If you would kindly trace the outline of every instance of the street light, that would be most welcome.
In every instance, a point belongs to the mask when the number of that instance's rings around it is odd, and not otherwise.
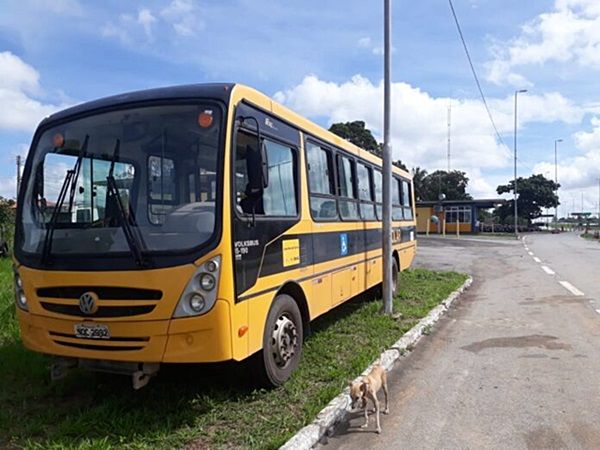
[[[523,89],[521,90],[516,90],[514,94],[514,192],[514,216],[515,236],[518,240],[518,218],[517,195],[517,97],[519,93],[526,93],[528,90]]]
[[[558,191],[557,170],[557,143],[562,142],[563,142],[563,139],[557,139],[554,141],[555,159],[555,174],[556,194],[558,198]],[[555,208],[555,223],[557,224],[558,220],[558,216],[557,209],[558,205],[556,205]]]

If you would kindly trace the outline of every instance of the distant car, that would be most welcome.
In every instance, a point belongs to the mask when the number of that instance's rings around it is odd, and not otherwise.
[[[560,230],[558,228],[554,228],[551,230],[551,234],[559,234],[560,232]]]

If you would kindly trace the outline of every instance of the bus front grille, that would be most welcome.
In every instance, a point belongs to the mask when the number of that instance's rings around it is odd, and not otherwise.
[[[59,345],[87,350],[116,351],[133,351],[142,350],[149,342],[150,337],[113,337],[106,339],[92,339],[78,338],[74,335],[65,333],[49,332],[50,336],[54,342]]]
[[[37,293],[40,298],[71,299],[79,299],[84,293],[93,292],[102,300],[160,300],[164,294],[159,290],[136,288],[101,286],[64,286],[62,287],[52,287],[38,288]]]
[[[78,304],[60,304],[41,301],[41,306],[46,310],[55,313],[73,316],[93,318],[103,318],[126,317],[135,316],[149,313],[153,311],[156,305],[139,305],[117,306],[107,306],[105,305],[99,306],[97,311],[92,314],[83,314]]]

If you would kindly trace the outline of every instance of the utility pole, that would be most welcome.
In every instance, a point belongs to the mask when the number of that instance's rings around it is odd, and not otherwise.
[[[448,168],[447,166],[448,173],[450,172],[451,168],[451,104],[450,102],[448,106],[447,119],[447,162]]]
[[[393,290],[392,269],[392,238],[391,215],[392,208],[391,203],[391,186],[392,174],[391,163],[392,155],[390,137],[391,109],[391,0],[384,0],[384,134],[383,157],[383,203],[382,207],[383,211],[382,232],[383,268],[382,281],[384,314],[391,315],[393,311],[393,303],[392,294]]]
[[[598,179],[598,224],[600,227],[600,176]]]
[[[514,226],[515,236],[518,240],[519,237],[518,230],[518,216],[517,193],[517,98],[519,93],[524,93],[528,90],[523,89],[521,90],[516,90],[514,94],[514,192]]]
[[[17,168],[16,177],[16,193],[18,199],[18,197],[19,191],[21,183],[21,156],[17,154],[16,159],[16,164]]]
[[[557,185],[556,190],[556,195],[558,198],[558,188],[557,167],[557,145],[558,143],[564,141],[561,139],[557,139],[554,141],[555,165],[555,184]],[[554,219],[556,224],[558,221],[558,204],[555,208],[555,217]]]

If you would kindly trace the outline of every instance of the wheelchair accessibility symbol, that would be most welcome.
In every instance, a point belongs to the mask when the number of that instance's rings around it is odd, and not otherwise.
[[[346,256],[348,253],[348,238],[347,233],[342,233],[344,234],[340,234],[340,252],[341,256]]]

